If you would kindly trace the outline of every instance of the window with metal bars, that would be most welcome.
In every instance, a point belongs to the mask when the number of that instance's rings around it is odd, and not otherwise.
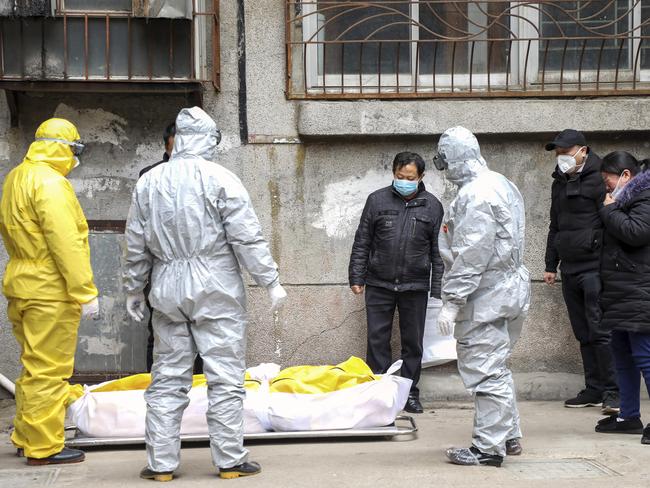
[[[152,86],[160,82],[211,82],[219,86],[219,53],[218,0],[175,1],[169,2],[150,0],[58,0],[52,4],[52,16],[12,16],[0,17],[0,82],[33,81],[147,82]]]
[[[573,96],[583,94],[611,95],[643,92],[650,93],[650,58],[647,53],[650,18],[650,0],[618,0],[548,1],[404,0],[286,0],[287,51],[287,92],[291,98],[344,98],[468,96]]]

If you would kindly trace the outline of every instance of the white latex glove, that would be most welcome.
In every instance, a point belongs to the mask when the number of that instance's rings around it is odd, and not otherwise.
[[[131,318],[137,322],[140,322],[144,320],[145,304],[145,298],[143,293],[138,293],[136,294],[127,296],[126,303],[127,312]]]
[[[97,297],[90,301],[81,305],[81,315],[82,319],[95,319],[95,320],[99,318],[99,301]]]
[[[283,306],[287,298],[287,294],[283,287],[279,284],[275,284],[277,285],[272,286],[267,289],[271,300],[271,311],[274,312],[279,311]]]
[[[443,304],[442,308],[438,316],[437,324],[441,335],[446,336],[452,336],[454,333],[455,323],[460,309],[458,305],[448,302]]]

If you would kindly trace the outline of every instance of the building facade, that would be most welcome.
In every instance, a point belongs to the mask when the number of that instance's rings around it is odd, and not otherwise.
[[[417,151],[430,163],[440,133],[456,124],[476,132],[489,165],[518,184],[527,206],[527,264],[534,278],[531,312],[512,359],[514,372],[561,374],[581,372],[578,348],[570,330],[559,284],[552,288],[542,283],[554,158],[542,146],[557,132],[569,126],[585,132],[592,148],[601,155],[622,148],[644,158],[649,154],[650,61],[647,38],[650,3],[645,0],[574,2],[282,0],[120,0],[112,1],[68,0],[0,1],[0,90],[0,177],[21,161],[39,123],[57,115],[74,121],[88,146],[82,166],[69,175],[91,226],[92,261],[102,301],[102,320],[81,323],[76,372],[84,380],[144,370],[146,328],[127,319],[120,277],[123,228],[138,170],[162,158],[162,131],[182,107],[199,104],[216,119],[224,135],[217,161],[237,173],[249,190],[290,296],[277,321],[269,311],[265,292],[251,284],[248,364],[271,361],[286,366],[304,363],[336,363],[352,355],[365,356],[364,298],[354,296],[347,286],[347,268],[352,239],[367,194],[391,183],[391,162],[397,151]],[[9,377],[18,376],[18,352],[2,302],[0,306],[0,372]],[[425,179],[428,189],[448,205],[454,190],[430,164]],[[436,381],[424,379],[423,399],[435,397]]]

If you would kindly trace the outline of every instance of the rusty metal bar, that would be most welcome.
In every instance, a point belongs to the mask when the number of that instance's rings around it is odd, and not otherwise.
[[[197,78],[196,69],[196,57],[195,53],[196,47],[196,43],[195,39],[197,18],[196,13],[196,0],[192,0],[192,12],[191,35],[191,78]]]
[[[568,45],[568,39],[566,39],[564,44],[561,63],[560,78],[560,89],[561,91],[563,87],[564,75],[564,71],[566,56],[566,52]]]
[[[89,43],[88,34],[88,17],[87,13],[84,17],[84,59],[85,75],[85,79],[88,80],[89,78],[89,48],[88,41]]]
[[[127,22],[128,39],[127,58],[128,80],[132,80],[132,19],[129,15]]]
[[[621,57],[625,43],[625,39],[621,39],[621,43],[619,49],[617,60],[615,76],[614,89],[618,89],[618,83],[620,68]]]
[[[363,91],[363,50],[364,44],[360,44],[359,53],[359,85],[360,93],[364,92]]]
[[[416,41],[415,46],[416,50],[415,63],[415,68],[414,73],[415,77],[414,84],[414,92],[417,93],[419,88],[419,64],[420,58],[419,60],[420,48],[420,43]]]
[[[436,91],[436,74],[437,58],[438,48],[439,44],[435,43],[437,44],[434,44],[434,49],[432,65],[432,89],[435,94]]]
[[[44,80],[46,77],[46,60],[45,37],[45,18],[41,17],[40,21],[41,35],[41,76]]]
[[[637,76],[639,64],[640,56],[644,39],[642,38],[641,38],[638,46],[637,53],[636,53],[632,80],[633,80],[633,89],[636,90],[637,82]]]
[[[381,77],[382,71],[382,67],[381,63],[382,59],[382,54],[383,42],[379,42],[378,57],[378,91],[381,95],[382,89]]]
[[[290,11],[291,3],[286,1],[285,6],[285,57],[286,67],[285,88],[285,93],[287,94],[291,93],[292,83],[292,75],[291,77],[293,67],[292,52],[293,47],[291,43],[293,26]],[[305,68],[303,72],[304,84],[304,92],[307,93],[307,81],[306,58],[306,45],[304,45],[303,52],[303,61]],[[215,0],[215,3],[219,1]]]
[[[451,68],[451,91],[453,94],[455,86],[454,87],[455,78],[454,80],[455,68],[456,47],[457,45],[455,41],[452,45],[452,49]]]
[[[473,71],[474,57],[475,45],[475,41],[471,41],[470,59],[469,62],[469,91],[472,92],[473,86]]]
[[[578,76],[578,86],[579,90],[581,88],[582,80],[582,69],[585,50],[586,48],[587,40],[583,40],[582,48],[580,58]]]
[[[547,39],[546,43],[542,65],[541,88],[543,92],[545,88],[546,65],[547,66],[548,51],[550,43]]]
[[[20,54],[21,74],[21,78],[25,79],[25,61],[24,38],[24,19],[20,17],[19,23],[20,21],[20,27],[19,31],[20,35]]]
[[[145,25],[146,26],[145,31],[146,43],[147,57],[147,61],[148,79],[151,80],[153,79],[153,60],[152,37],[152,33],[151,22],[146,22]]]
[[[343,43],[341,46],[341,68],[340,73],[341,71],[341,78],[340,76],[341,82],[341,90],[342,94],[344,92],[345,82],[344,75],[345,77],[345,67],[344,63],[345,55],[345,46]]]
[[[303,73],[304,93],[308,93],[309,91],[307,73],[308,73],[307,68],[307,56],[306,54],[307,46],[306,44],[302,46],[303,51]],[[288,78],[287,83],[289,87],[290,88],[290,81]],[[285,93],[291,93],[290,89]],[[318,66],[317,68],[317,74],[318,72]],[[323,72],[324,74],[324,70],[323,68]]]
[[[488,47],[487,51],[488,55],[487,60],[487,88],[488,92],[491,91],[491,67],[492,49],[494,48],[494,44],[492,43],[488,40]]]
[[[506,76],[505,87],[506,91],[508,91],[510,86],[510,76],[512,69],[512,40],[509,41],[509,42],[506,61]]]
[[[213,8],[214,12],[212,17],[213,21],[212,42],[212,71],[213,85],[216,90],[220,90],[221,86],[220,80],[221,76],[220,61],[221,61],[220,52],[221,52],[220,45],[220,7],[219,0],[213,0]]]
[[[603,39],[602,41],[598,59],[598,66],[596,71],[597,75],[596,82],[596,90],[598,90],[599,89],[600,81],[601,70],[600,69],[602,61],[602,55],[605,45],[606,41]]]
[[[170,79],[174,79],[174,48],[173,50],[174,42],[173,28],[174,24],[172,19],[169,19],[169,56],[168,60],[169,64],[169,75]]]
[[[64,61],[64,79],[68,79],[68,32],[67,19],[67,15],[64,14],[63,18],[64,40],[64,51],[63,55]]]
[[[4,78],[4,67],[5,63],[4,56],[4,31],[5,21],[2,19],[0,19],[0,78]]]
[[[106,79],[109,80],[110,78],[110,17],[106,14],[105,21],[105,33],[106,39],[105,54],[105,58]]]
[[[396,66],[396,89],[399,94],[400,91],[400,54],[401,50],[400,48],[401,46],[399,42],[397,44]]]

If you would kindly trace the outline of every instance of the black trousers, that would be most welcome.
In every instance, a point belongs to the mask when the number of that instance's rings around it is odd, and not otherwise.
[[[146,305],[149,311],[149,318],[147,326],[148,328],[148,332],[146,356],[146,362],[147,372],[151,372],[153,361],[154,337],[152,322],[153,309],[147,298],[146,301]],[[194,374],[203,374],[203,362],[200,356],[197,354],[194,364]],[[145,297],[149,297],[150,287],[148,283],[144,291]]]
[[[589,272],[578,274],[562,274],[562,289],[574,335],[579,342],[584,371],[586,389],[601,394],[607,391],[618,391],[611,346],[611,333],[601,329],[601,320],[602,314],[599,302],[602,286],[601,279],[598,272]]]
[[[367,363],[374,373],[379,374],[385,373],[392,363],[391,336],[395,310],[399,310],[399,323],[401,339],[401,358],[403,362],[401,370],[401,376],[412,380],[411,394],[419,395],[417,384],[420,377],[423,348],[422,344],[429,291],[416,291],[396,292],[379,287],[365,286],[365,295],[367,318]]]

